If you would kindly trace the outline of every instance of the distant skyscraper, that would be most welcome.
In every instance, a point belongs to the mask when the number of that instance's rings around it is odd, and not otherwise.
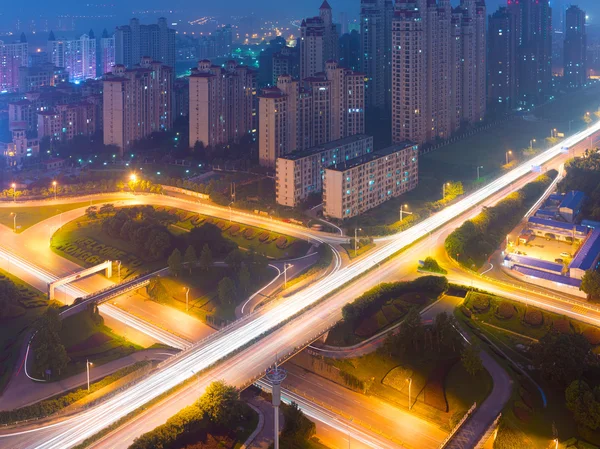
[[[357,71],[361,71],[362,66],[361,61],[362,61],[361,54],[361,37],[359,31],[353,30],[352,32],[345,34],[340,37],[340,61],[339,59],[340,66]],[[390,75],[391,73],[391,66],[390,68]]]
[[[325,63],[329,60],[339,60],[338,56],[339,34],[336,27],[333,23],[332,14],[332,9],[326,0],[325,0],[320,8],[320,16],[304,19],[301,25],[299,42],[300,54],[300,65],[301,79],[307,78],[325,70]]]
[[[6,43],[0,40],[0,92],[17,92],[19,89],[19,67],[28,65],[28,43],[23,33],[19,42],[15,43]]]
[[[276,85],[279,76],[286,75],[290,75],[294,78],[299,78],[299,53],[297,48],[295,48],[284,46],[280,51],[273,54],[272,57],[272,78],[270,81],[270,85]]]
[[[516,106],[518,88],[517,67],[517,18],[511,10],[505,7],[501,7],[493,14],[489,16],[488,27],[488,103],[490,108],[498,112],[508,112]]]
[[[360,34],[361,40],[360,44],[361,50],[361,71],[365,74],[367,81],[365,85],[366,91],[366,104],[368,108],[376,108],[389,109],[391,102],[391,77],[392,69],[391,65],[392,53],[392,20],[394,13],[393,0],[361,0]]]
[[[115,65],[111,73],[104,76],[103,89],[103,112],[104,144],[109,145],[116,145],[122,151],[128,149],[136,141],[147,137],[154,132],[170,130],[173,122],[172,111],[172,91],[173,81],[172,68],[154,61],[149,57],[143,57],[139,66],[129,70],[124,65]]]
[[[517,57],[518,63],[517,72],[519,89],[518,94],[519,107],[530,108],[544,101],[551,94],[552,80],[552,29],[551,25],[552,17],[549,0],[521,0],[520,2],[508,1],[508,9],[516,16],[517,37]]]
[[[410,140],[419,143],[429,142],[437,138],[447,138],[463,124],[474,123],[483,120],[486,112],[486,56],[485,5],[484,1],[462,0],[460,7],[452,9],[449,0],[428,1],[426,6],[423,0],[399,0],[396,5],[392,28],[392,138],[395,143]]]
[[[564,80],[567,87],[573,88],[580,87],[586,83],[587,79],[587,39],[585,27],[586,19],[586,13],[576,6],[570,6],[566,12],[566,20],[564,50]]]
[[[109,36],[107,30],[105,29],[100,40],[100,66],[101,76],[112,71],[112,67],[116,64],[115,43],[115,36]]]
[[[51,63],[58,67],[63,67],[69,74],[70,81],[77,83],[92,78],[96,78],[96,39],[92,30],[88,34],[84,34],[78,39],[71,40],[65,39],[55,39],[54,34],[50,34],[48,42],[48,58]]]
[[[158,61],[170,67],[174,68],[176,55],[175,46],[175,30],[168,28],[166,18],[159,18],[157,24],[147,25],[141,25],[138,19],[133,18],[128,25],[117,27],[115,34],[115,57],[116,63],[131,68],[138,64],[142,57],[148,56],[153,60]]]
[[[334,61],[327,61],[325,72],[305,79],[303,84],[287,75],[280,77],[276,88],[264,89],[260,97],[259,110],[259,157],[261,165],[274,167],[278,157],[296,150],[303,150],[346,137],[364,133],[364,79],[363,75],[341,67]]]
[[[239,66],[233,61],[229,61],[224,67],[213,65],[208,59],[198,62],[198,68],[193,71],[190,77],[189,92],[190,123],[189,142],[190,147],[194,147],[197,142],[201,142],[206,147],[213,147],[239,141],[244,137],[252,134],[254,127],[254,101],[256,90],[256,73],[247,67]]]

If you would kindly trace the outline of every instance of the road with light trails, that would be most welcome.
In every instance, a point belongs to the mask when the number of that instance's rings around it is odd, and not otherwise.
[[[18,447],[64,448],[73,446],[191,376],[196,372],[207,368],[226,356],[257,339],[291,317],[297,315],[307,307],[346,284],[352,284],[341,293],[333,294],[330,298],[281,329],[271,333],[242,353],[246,354],[250,367],[241,361],[240,366],[231,367],[230,378],[248,378],[254,373],[261,373],[250,368],[263,366],[263,371],[276,353],[285,353],[285,349],[304,344],[301,338],[320,331],[339,319],[340,309],[347,301],[379,282],[379,274],[376,269],[362,277],[359,282],[352,282],[359,276],[410,244],[428,235],[430,231],[445,225],[486,199],[529,173],[531,165],[541,165],[561,154],[561,147],[571,145],[600,130],[600,124],[596,124],[534,158],[460,201],[407,230],[391,238],[387,242],[355,263],[336,272],[283,302],[274,303],[273,307],[265,307],[267,313],[261,313],[194,347],[168,363],[164,368],[135,386],[65,424],[36,432],[36,443]],[[184,400],[170,410],[170,414],[188,404]],[[139,429],[151,430],[156,423],[150,421]],[[218,371],[230,364],[226,362],[218,366]],[[129,432],[129,439],[139,434]],[[168,412],[170,407],[157,407]],[[121,445],[104,447],[123,447]]]

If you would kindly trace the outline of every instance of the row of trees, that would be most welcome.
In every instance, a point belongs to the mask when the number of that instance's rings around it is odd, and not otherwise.
[[[20,297],[20,293],[15,285],[10,279],[6,277],[2,277],[0,280],[0,319],[8,317],[13,316],[15,311],[19,309],[18,302]]]
[[[56,192],[57,196],[79,196],[87,194],[132,191],[139,192],[162,193],[162,186],[146,180],[140,180],[133,183],[126,183],[119,179],[101,179],[103,180],[94,181],[67,183],[67,181],[62,181],[56,184]],[[17,198],[53,198],[55,194],[55,188],[52,184],[45,187],[36,187],[29,189],[5,189],[0,193],[0,197],[11,200],[15,197]]]
[[[60,333],[62,326],[58,308],[52,306],[48,308],[37,322],[35,328],[36,331],[34,349],[34,361],[35,371],[42,374],[45,378],[56,374],[60,375],[61,371],[65,369],[70,360],[64,345],[60,337]]]
[[[559,184],[559,190],[565,192],[576,190],[584,192],[587,197],[583,210],[583,215],[593,220],[600,220],[600,153],[597,148],[593,150],[586,150],[584,157],[571,159],[565,164],[566,176]]]
[[[445,242],[445,248],[450,257],[469,267],[474,266],[479,267],[483,264],[505,238],[506,234],[516,225],[526,211],[540,196],[545,191],[557,174],[556,170],[551,170],[546,174],[539,177],[534,181],[526,185],[520,190],[509,195],[494,206],[486,208],[474,218],[465,222],[461,226],[448,236]]]
[[[233,387],[226,385],[222,380],[211,384],[197,402],[190,406],[185,408],[169,419],[166,423],[135,439],[129,449],[176,449],[209,437],[218,438],[218,435],[231,435],[241,426],[245,425],[251,421],[252,411],[246,403],[240,401],[238,391]]]

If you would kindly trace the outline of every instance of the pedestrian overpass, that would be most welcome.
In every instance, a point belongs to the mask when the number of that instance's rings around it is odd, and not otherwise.
[[[55,289],[58,287],[78,280],[94,274],[100,271],[105,270],[105,274],[107,278],[112,277],[112,261],[108,260],[93,267],[85,269],[80,271],[56,280],[47,284],[48,286],[48,299],[53,300],[55,296]]]

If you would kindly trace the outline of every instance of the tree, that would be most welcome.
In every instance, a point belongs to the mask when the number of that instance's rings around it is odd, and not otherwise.
[[[242,263],[241,267],[238,273],[238,277],[239,285],[241,291],[247,294],[249,290],[251,282],[251,275],[246,264]]]
[[[168,266],[171,273],[178,277],[181,272],[182,268],[182,256],[180,251],[176,248],[169,257],[167,263],[168,261]]]
[[[225,259],[225,263],[227,264],[229,268],[236,272],[239,271],[244,260],[244,256],[240,250],[236,248],[228,254]]]
[[[590,343],[580,334],[559,334],[548,332],[533,349],[534,360],[534,364],[540,371],[542,375],[547,381],[563,386],[569,385],[573,381],[580,378],[585,371],[595,360]]]
[[[207,271],[212,267],[213,263],[212,251],[208,245],[209,244],[205,244],[202,250],[199,261],[200,268],[205,271]]]
[[[198,263],[198,259],[194,247],[191,245],[189,245],[186,250],[185,254],[184,255],[184,262],[188,265],[190,276],[192,272],[192,268]]]
[[[480,355],[480,349],[472,344],[466,346],[461,353],[461,361],[466,371],[472,376],[474,376],[483,370],[483,364]]]
[[[91,206],[87,208],[85,212],[87,216],[89,219],[93,219],[97,218],[97,214],[98,210],[96,206]]]
[[[437,315],[434,322],[433,331],[437,342],[438,350],[439,352],[444,348],[450,349],[454,352],[458,349],[462,348],[463,341],[456,327],[456,321],[454,317],[449,315],[445,312]]]
[[[35,339],[36,344],[34,351],[36,368],[44,374],[48,369],[53,373],[60,373],[67,365],[70,360],[68,356],[65,348],[61,341],[59,334],[62,326],[58,309],[54,307],[49,307],[44,313],[37,324],[37,331]]]
[[[586,426],[591,429],[596,430],[600,425],[600,390],[597,386],[593,391],[587,383],[581,380],[574,380],[565,391],[566,401],[566,406],[573,414],[575,421]]]
[[[204,413],[207,418],[212,422],[220,426],[230,426],[236,422],[237,408],[237,404],[239,400],[239,393],[234,387],[226,385],[223,381],[218,381],[210,384],[200,399],[198,400],[197,405]]]
[[[159,278],[153,278],[147,286],[146,289],[147,293],[151,299],[159,303],[165,303],[169,298],[168,292],[162,283]]]
[[[600,299],[600,273],[593,269],[591,269],[586,271],[582,278],[580,290],[584,292],[588,295],[588,299]]]
[[[235,283],[228,277],[224,277],[218,284],[218,294],[219,300],[222,305],[230,305],[234,304],[236,291],[235,287]]]

